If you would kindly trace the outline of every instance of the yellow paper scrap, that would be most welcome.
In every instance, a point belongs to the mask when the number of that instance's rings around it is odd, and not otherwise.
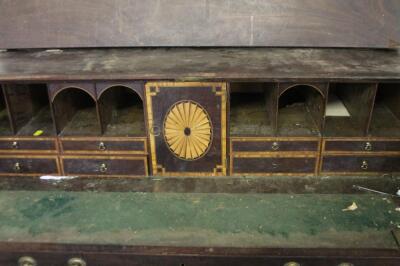
[[[341,210],[344,211],[356,211],[354,210],[358,209],[358,207],[356,203],[354,201],[351,205],[344,209]]]
[[[44,133],[43,130],[38,130],[34,132],[33,136],[39,136],[43,134]]]

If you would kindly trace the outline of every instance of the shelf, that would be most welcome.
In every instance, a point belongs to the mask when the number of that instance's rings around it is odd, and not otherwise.
[[[396,50],[352,49],[326,49],[304,48],[298,49],[286,48],[166,48],[126,48],[122,49],[66,49],[59,53],[46,52],[42,50],[20,51],[9,51],[0,53],[0,81],[31,80],[41,81],[138,80],[223,81],[247,81],[256,79],[270,82],[283,81],[326,81],[347,82],[357,80],[372,81],[385,80],[389,81],[400,80],[400,53]]]
[[[290,87],[282,92],[279,98],[278,119],[278,136],[320,136],[320,130],[319,126],[324,118],[321,112],[324,107],[324,100],[322,95],[314,87],[305,85],[297,85]]]
[[[99,104],[100,114],[103,125],[104,136],[145,136],[146,134],[144,119],[143,103],[138,94],[129,88],[121,86],[115,86],[109,88],[104,92],[101,95],[100,99],[98,100]]]
[[[23,84],[13,83],[4,85],[4,92],[7,99],[9,111],[13,125],[15,135],[24,136],[31,136],[35,134],[46,136],[53,136],[55,133],[49,102],[47,88],[47,84]]]
[[[274,128],[272,120],[273,120],[276,112],[270,112],[267,110],[271,110],[272,99],[271,98],[272,88],[265,88],[265,84],[259,83],[231,83],[230,106],[230,134],[234,136],[270,136],[274,134]]]
[[[376,84],[372,83],[334,83],[330,85],[328,98],[328,102],[333,98],[338,99],[346,110],[341,113],[346,113],[349,115],[327,115],[325,121],[324,136],[329,137],[360,137],[366,135],[376,90]]]
[[[5,101],[2,89],[0,88],[0,135],[7,135],[11,134],[10,120],[9,119],[7,109],[5,105]]]
[[[60,135],[65,136],[70,136],[91,135],[89,136],[96,135],[100,135],[99,128],[96,111],[89,107],[90,108],[83,108],[76,111],[71,119],[68,123],[60,133]]]
[[[49,106],[45,106],[35,114],[18,132],[17,135],[24,136],[31,136],[40,131],[41,132],[40,136],[53,136],[55,133],[54,126],[52,120],[51,111]]]
[[[400,102],[400,84],[380,84],[378,88],[374,106],[372,116],[369,132],[371,136],[388,137],[400,137],[400,110],[399,106]]]
[[[53,104],[57,128],[60,135],[65,136],[96,136],[101,135],[100,126],[96,108],[96,101],[87,93],[81,89],[72,87],[70,88],[66,88],[59,92],[54,99]]]

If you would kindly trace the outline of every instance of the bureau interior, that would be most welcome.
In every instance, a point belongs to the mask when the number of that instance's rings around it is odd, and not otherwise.
[[[100,123],[97,111],[97,103],[94,97],[82,89],[74,87],[69,87],[63,89],[55,95],[53,102],[53,107],[57,130],[58,133],[63,136],[70,136],[101,135]]]
[[[46,136],[50,136],[55,134],[54,126],[51,114],[48,93],[46,84],[11,84],[4,86],[4,94],[5,94],[10,112],[14,133],[21,136],[31,136],[35,134]]]
[[[376,89],[376,84],[338,83],[330,83],[325,120],[324,136],[335,137],[357,137],[366,135]]]
[[[273,136],[275,132],[276,108],[274,104],[275,88],[273,84],[265,83],[230,83],[230,134],[233,136]]]
[[[11,134],[11,130],[10,123],[6,106],[5,101],[5,99],[3,91],[0,86],[0,134],[1,136],[5,135],[9,135]]]
[[[98,100],[101,122],[104,135],[109,136],[145,136],[145,128],[144,117],[143,102],[138,94],[130,88],[123,86],[114,86],[108,88],[99,95],[98,96],[99,100]]]
[[[371,136],[388,137],[399,137],[400,135],[400,88],[399,84],[391,84],[381,83],[378,87],[373,110],[370,128],[369,132]]]
[[[230,136],[313,136],[340,137],[361,137],[369,135],[380,137],[400,137],[400,109],[398,103],[400,99],[399,83],[330,83],[326,92],[314,84],[291,85],[263,82],[231,82],[229,86],[229,114]],[[140,95],[130,87],[121,85],[111,86],[95,96],[86,90],[76,87],[66,87],[60,90],[49,100],[47,84],[3,84],[0,93],[0,135],[5,135],[32,136],[39,130],[43,136],[51,136],[57,134],[64,136],[114,136],[118,137],[133,136],[146,136],[146,129],[144,103]]]
[[[284,88],[279,94],[278,107],[278,126],[277,131],[279,136],[316,136],[320,135],[322,128],[325,102],[324,104],[324,97],[317,87],[306,85],[295,85]]]

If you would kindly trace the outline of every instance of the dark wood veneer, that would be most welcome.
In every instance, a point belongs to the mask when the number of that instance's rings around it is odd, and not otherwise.
[[[272,140],[266,141],[238,141],[232,140],[232,148],[234,152],[274,152],[278,153],[282,151],[309,151],[318,152],[319,144],[318,140],[314,141],[301,141],[293,140],[289,141],[281,140],[277,139],[276,141]]]
[[[322,173],[326,172],[341,173],[380,173],[384,172],[391,173],[400,173],[400,156],[361,156],[357,155],[343,156],[337,155],[339,156],[323,156],[322,161]]]
[[[89,153],[93,153],[93,152],[106,154],[109,153],[124,153],[145,154],[147,153],[145,147],[145,139],[135,140],[127,140],[123,138],[112,140],[105,138],[80,139],[78,138],[73,140],[69,139],[61,138],[61,142],[60,140],[62,151],[65,153],[82,153],[86,152]]]
[[[57,150],[56,142],[56,138],[46,139],[37,139],[31,138],[33,139],[15,138],[0,138],[0,153],[4,152],[8,153],[13,152],[50,152],[55,153]]]
[[[147,161],[145,157],[97,157],[93,156],[89,157],[82,157],[74,156],[70,157],[62,156],[62,162],[64,174],[69,175],[88,176],[86,175],[109,176],[144,176],[148,175],[147,166]]]
[[[78,257],[83,259],[90,265],[102,266],[109,265],[131,265],[135,266],[150,265],[165,265],[169,266],[184,265],[204,266],[209,265],[232,265],[237,266],[248,265],[265,266],[263,265],[281,266],[288,262],[293,261],[297,262],[301,265],[319,266],[323,265],[336,266],[343,262],[351,263],[355,265],[370,266],[382,265],[389,266],[397,266],[400,261],[398,250],[372,249],[333,249],[274,248],[238,248],[216,247],[175,247],[127,246],[61,244],[41,243],[4,243],[0,244],[0,264],[6,266],[15,264],[19,257],[29,255],[37,259],[40,264],[57,266],[65,265],[69,258]]]
[[[400,152],[400,141],[384,140],[379,141],[373,140],[369,140],[367,137],[363,140],[338,140],[328,141],[330,140],[325,141],[324,147],[325,147],[324,151],[337,151],[366,152]]]
[[[240,46],[329,47],[352,47],[389,48],[398,46],[400,42],[399,24],[400,10],[397,0],[376,0],[370,1],[352,0],[350,5],[348,0],[321,0],[317,1],[301,0],[292,1],[288,0],[272,1],[258,0],[210,1],[187,0],[182,2],[177,0],[164,1],[116,0],[112,6],[105,0],[83,2],[77,5],[73,2],[58,0],[32,0],[28,2],[12,1],[3,2],[0,12],[0,48],[16,49],[21,48],[62,47],[82,47],[183,46]],[[86,64],[88,69],[96,68],[97,65]]]
[[[315,171],[317,159],[315,158],[290,158],[268,157],[245,158],[239,157],[241,158],[233,158],[233,173],[240,174],[260,174],[285,173],[303,174],[307,173],[313,175]]]
[[[31,174],[36,175],[55,175],[59,174],[58,163],[56,157],[48,157],[28,156],[24,156],[2,155],[0,158],[0,175],[8,175],[12,174],[17,175],[27,175]]]

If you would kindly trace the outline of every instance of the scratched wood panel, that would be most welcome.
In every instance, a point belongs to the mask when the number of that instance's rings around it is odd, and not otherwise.
[[[313,47],[395,47],[400,45],[400,1],[396,0],[233,0],[110,0],[0,0],[0,48],[90,47],[185,46],[260,46]]]
[[[251,80],[258,79],[273,81],[352,81],[357,80],[370,81],[381,80],[398,82],[400,78],[400,50],[376,49],[296,49],[274,48],[236,48],[201,49],[183,48],[167,49],[163,48],[149,49],[129,48],[131,49],[71,49],[56,53],[41,51],[12,51],[0,53],[0,81],[31,80],[82,80],[157,80],[174,79],[184,81],[202,80],[219,81]]]

